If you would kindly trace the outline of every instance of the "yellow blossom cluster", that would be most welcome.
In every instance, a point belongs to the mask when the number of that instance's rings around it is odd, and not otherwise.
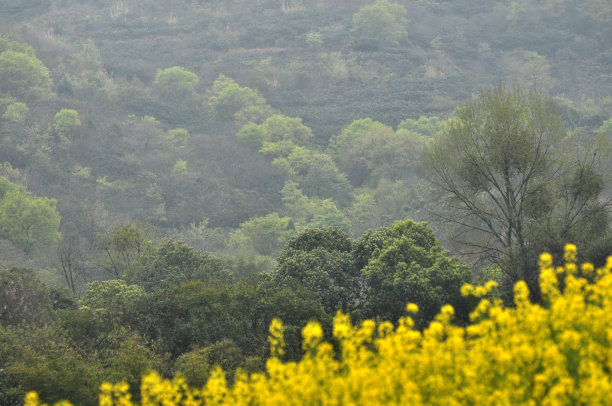
[[[249,375],[238,373],[233,386],[228,387],[223,372],[217,368],[204,388],[190,389],[180,377],[168,382],[154,373],[143,378],[141,405],[294,405],[311,404],[334,405],[374,405],[383,404],[418,405],[612,405],[612,256],[604,268],[595,270],[591,264],[576,265],[576,246],[569,244],[565,247],[564,266],[554,267],[551,254],[543,254],[540,259],[540,282],[543,304],[531,304],[526,283],[520,281],[514,286],[515,306],[505,308],[500,300],[487,298],[496,285],[493,281],[479,287],[465,285],[461,293],[481,298],[471,316],[473,322],[466,328],[453,325],[454,308],[445,305],[434,321],[422,332],[415,330],[411,316],[402,317],[396,327],[387,322],[365,321],[353,327],[348,316],[340,313],[334,319],[333,333],[335,344],[324,342],[320,325],[310,322],[303,330],[303,347],[305,354],[299,362],[282,362],[282,323],[276,319],[271,326],[272,357],[268,359],[265,372]],[[101,387],[100,405],[132,405],[126,385],[122,383],[116,385],[106,384]],[[26,399],[26,406],[40,406],[36,393],[30,393]],[[416,304],[408,304],[407,310],[411,315],[419,311]]]

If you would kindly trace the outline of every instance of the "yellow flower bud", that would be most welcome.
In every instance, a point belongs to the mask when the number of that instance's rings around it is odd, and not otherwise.
[[[575,263],[577,260],[577,249],[576,245],[569,243],[564,246],[564,253],[563,257],[565,262],[568,263]]]
[[[406,311],[410,313],[415,314],[418,312],[419,308],[417,304],[413,303],[408,303],[406,306]]]
[[[547,268],[552,266],[553,260],[552,255],[548,253],[542,253],[540,256],[539,264],[540,268]]]
[[[465,284],[461,287],[460,291],[461,295],[465,297],[470,296],[468,295],[472,294],[474,288],[473,285],[469,284]]]
[[[583,263],[581,267],[582,274],[586,276],[589,276],[593,274],[594,270],[594,265],[591,263]]]

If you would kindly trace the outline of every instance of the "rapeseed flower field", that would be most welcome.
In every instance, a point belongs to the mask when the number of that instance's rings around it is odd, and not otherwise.
[[[454,309],[447,304],[423,332],[414,329],[412,316],[419,311],[415,304],[406,305],[407,314],[395,327],[392,323],[367,320],[354,327],[347,315],[338,313],[333,324],[334,343],[324,342],[321,325],[312,321],[302,330],[304,355],[299,362],[281,362],[284,344],[282,321],[274,320],[270,327],[271,356],[267,361],[265,373],[237,373],[232,386],[228,385],[223,371],[218,367],[203,388],[189,388],[182,378],[164,379],[154,372],[142,378],[140,402],[132,402],[127,383],[104,383],[100,389],[99,406],[250,405],[555,405],[612,405],[612,256],[604,267],[597,269],[591,264],[578,265],[576,247],[570,243],[565,247],[564,266],[554,266],[551,254],[542,254],[540,258],[540,284],[543,304],[531,304],[527,284],[519,281],[514,288],[514,306],[506,307],[492,293],[497,285],[493,281],[481,286],[464,285],[461,294],[475,298],[476,305],[467,328],[453,325]],[[41,406],[37,394],[32,392],[26,396],[25,406]],[[68,406],[69,401],[57,405]]]

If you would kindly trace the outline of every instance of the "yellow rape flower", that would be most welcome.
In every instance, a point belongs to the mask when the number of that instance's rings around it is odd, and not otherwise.
[[[323,336],[323,331],[321,327],[320,323],[311,321],[303,328],[302,333],[303,340],[302,345],[303,350],[310,350],[315,348],[320,342]]]
[[[410,313],[414,314],[418,313],[419,308],[417,304],[413,303],[408,303],[406,306],[406,311]]]
[[[568,263],[575,263],[577,260],[577,249],[576,245],[569,243],[564,246],[564,253],[563,257],[565,262]]]

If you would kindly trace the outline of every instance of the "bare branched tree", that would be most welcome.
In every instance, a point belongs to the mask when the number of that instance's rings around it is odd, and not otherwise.
[[[81,252],[76,242],[71,240],[66,240],[57,245],[57,253],[60,267],[68,288],[72,291],[73,294],[78,294],[79,287],[86,284],[88,282],[87,278],[86,265]]]
[[[441,219],[453,224],[454,238],[464,248],[466,253],[485,263],[499,264],[509,281],[526,280],[535,293],[537,288],[536,264],[538,251],[545,249],[555,251],[565,242],[588,243],[587,235],[597,228],[607,232],[608,201],[600,199],[603,188],[601,165],[603,161],[603,149],[572,145],[573,139],[568,136],[560,116],[549,97],[539,92],[501,86],[468,100],[460,105],[441,133],[426,151],[426,167],[429,178],[438,191],[437,214]]]

